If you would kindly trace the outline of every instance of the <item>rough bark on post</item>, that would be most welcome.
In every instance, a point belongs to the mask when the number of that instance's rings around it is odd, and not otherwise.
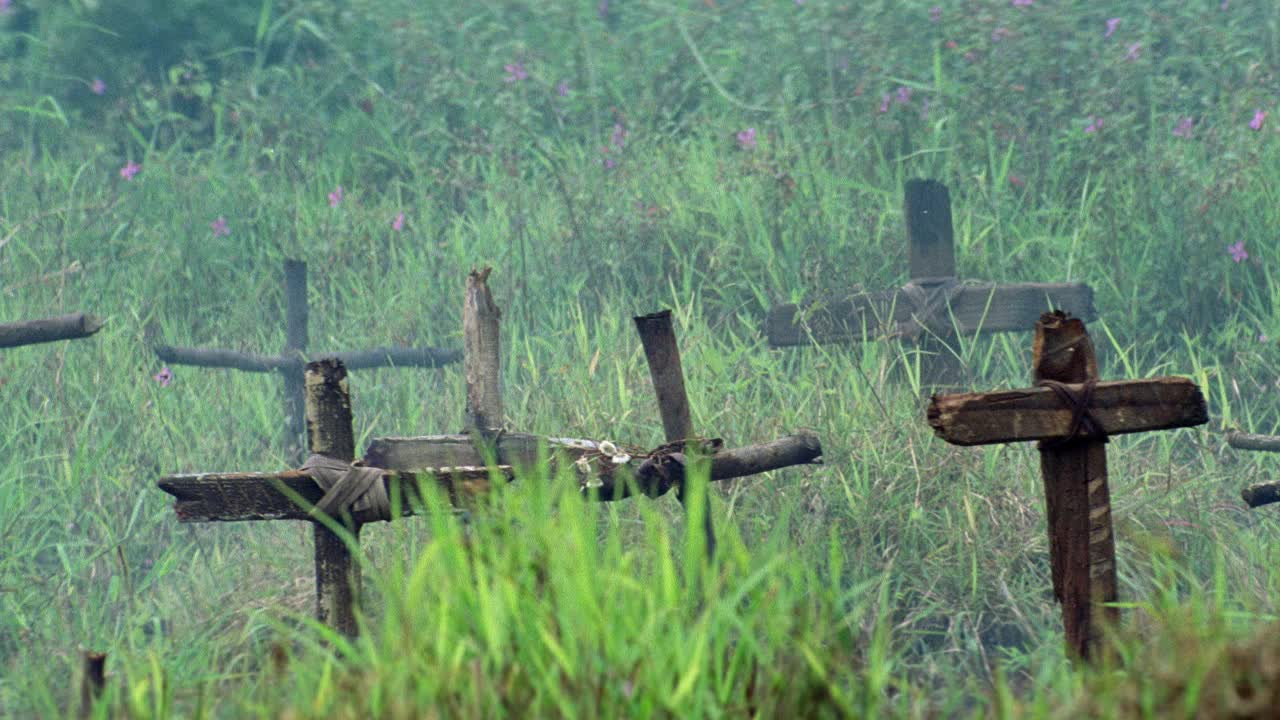
[[[909,274],[913,280],[957,277],[954,247],[954,237],[949,194],[947,186],[937,180],[913,179],[906,182],[904,189],[904,210],[909,242]]]
[[[279,369],[283,379],[283,388],[286,418],[286,447],[293,447],[305,430],[305,400],[304,379],[305,355],[309,338],[309,310],[307,294],[307,267],[305,262],[286,258],[284,266],[286,309],[286,341],[281,355],[285,362]]]
[[[1039,448],[1045,493],[1054,594],[1062,606],[1066,644],[1080,657],[1092,660],[1103,647],[1104,632],[1119,619],[1118,608],[1106,606],[1118,599],[1114,538],[1109,495],[1105,438],[1070,438],[1041,441]],[[1048,313],[1037,323],[1033,347],[1033,380],[1063,383],[1096,383],[1099,374],[1094,348],[1081,320]]]
[[[104,321],[92,315],[78,312],[57,317],[3,324],[0,324],[0,348],[12,347],[88,337],[99,331],[104,326]]]
[[[501,428],[504,422],[501,389],[500,359],[501,355],[500,334],[500,312],[486,283],[492,268],[486,268],[481,271],[472,271],[467,278],[463,314],[464,352],[463,364],[466,387],[465,428],[482,436]]]
[[[311,452],[349,463],[356,457],[352,413],[345,368],[337,360],[322,360],[307,364],[305,378],[306,402],[306,421]],[[356,611],[361,591],[360,569],[349,547],[340,536],[317,521],[314,525],[317,619],[345,635],[354,638],[358,633]],[[358,541],[360,524],[348,518],[348,528]]]
[[[1207,407],[1201,390],[1190,379],[1171,377],[1098,383],[1095,353],[1082,322],[1059,311],[1044,314],[1035,329],[1034,360],[1035,388],[933,397],[926,416],[935,433],[949,443],[968,446],[1039,439],[1046,498],[1054,594],[1062,604],[1067,645],[1076,657],[1094,661],[1105,648],[1101,643],[1106,625],[1117,620],[1118,610],[1102,606],[1116,599],[1115,549],[1112,531],[1104,441],[1109,435],[1201,425],[1208,421]]]
[[[676,339],[670,309],[656,313],[635,317],[634,321],[639,332],[657,397],[667,442],[688,441],[693,435],[691,413],[685,387],[679,349]],[[708,558],[714,555],[716,544],[708,486],[704,483],[693,489],[683,481],[677,486],[677,496],[688,516],[692,499],[690,493],[698,493],[703,515],[703,527]],[[700,454],[703,449],[686,447],[686,453]]]

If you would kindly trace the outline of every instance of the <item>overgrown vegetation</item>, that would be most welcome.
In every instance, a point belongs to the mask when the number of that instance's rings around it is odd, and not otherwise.
[[[1271,509],[1243,510],[1238,489],[1272,474],[1276,459],[1226,449],[1221,428],[1280,428],[1277,119],[1280,10],[1265,3],[954,1],[932,11],[929,2],[323,2],[13,3],[0,3],[0,322],[86,309],[110,318],[94,339],[0,351],[0,716],[58,716],[72,711],[80,647],[107,651],[110,681],[99,717],[880,716],[1176,716],[1244,707],[1274,674],[1274,648],[1244,642],[1275,620],[1280,544]],[[151,346],[159,342],[265,349],[280,347],[281,258],[310,260],[313,348],[457,343],[464,272],[490,263],[504,316],[506,411],[515,428],[656,445],[663,439],[631,315],[674,307],[697,427],[743,445],[808,425],[823,437],[827,465],[737,482],[713,494],[722,553],[703,567],[674,500],[591,507],[555,492],[545,478],[525,478],[500,492],[467,526],[445,511],[364,531],[371,602],[363,639],[346,644],[312,624],[310,531],[284,522],[181,527],[154,479],[178,471],[285,468],[277,378],[178,367],[162,387]],[[1091,325],[1106,377],[1186,374],[1203,384],[1216,420],[1208,429],[1112,439],[1109,452],[1125,620],[1115,666],[1079,672],[1064,657],[1049,581],[1040,481],[1034,447],[950,448],[925,427],[912,348],[888,342],[770,351],[760,332],[770,305],[856,284],[886,289],[907,279],[900,187],[912,176],[936,177],[951,185],[961,274],[970,278],[1090,282],[1103,318]],[[459,369],[355,373],[351,385],[360,438],[458,430],[463,404]],[[1023,385],[1028,371],[1028,334],[963,342],[975,388]]]

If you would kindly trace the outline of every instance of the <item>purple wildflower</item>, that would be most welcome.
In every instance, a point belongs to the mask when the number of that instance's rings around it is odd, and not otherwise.
[[[212,234],[215,238],[229,235],[230,233],[227,221],[224,216],[220,216],[211,223]]]
[[[1267,112],[1261,109],[1256,109],[1253,117],[1249,123],[1249,127],[1253,130],[1257,131],[1261,130],[1267,115]]]
[[[600,20],[606,20],[609,13],[609,0],[600,0],[597,6],[597,15]]]
[[[1190,138],[1192,135],[1194,120],[1190,117],[1185,117],[1180,120],[1178,124],[1172,132],[1175,137],[1184,138]]]
[[[879,108],[879,112],[883,114],[884,113],[888,112],[892,98],[892,94],[886,93],[882,95],[881,102]]]
[[[119,170],[120,177],[127,181],[132,180],[135,175],[141,170],[142,166],[130,160]]]
[[[1134,42],[1127,46],[1125,60],[1132,61],[1139,59],[1142,46],[1141,42]]]
[[[93,94],[101,96],[105,93],[106,85],[104,81],[100,78],[94,78],[90,85],[90,89]]]
[[[560,97],[566,97],[569,95],[570,87],[567,81],[561,81],[557,86],[557,95]]]
[[[1097,132],[1102,129],[1104,122],[1102,118],[1097,118],[1091,115],[1089,118],[1089,124],[1085,127],[1084,132],[1087,134],[1092,134]]]
[[[0,15],[6,15],[10,13],[12,9],[12,0],[0,0]]]
[[[1258,336],[1258,343],[1265,343],[1269,342],[1269,336],[1264,333],[1260,333]]]
[[[159,370],[161,371],[152,377],[163,388],[167,388],[175,378],[171,370],[166,366]]]
[[[757,146],[757,142],[756,131],[754,127],[750,127],[737,133],[736,137],[739,147],[743,150],[754,150]]]
[[[405,215],[403,212],[399,212],[392,222],[392,229],[398,232],[403,230],[405,219]]]
[[[1033,4],[1033,0],[1012,0],[1012,5],[1015,7],[1031,7]]]
[[[905,86],[900,86],[895,93],[895,100],[901,104],[908,104],[911,102],[912,88]]]
[[[611,146],[620,149],[624,146],[626,138],[628,134],[622,123],[615,123],[612,132],[610,142]]]
[[[1242,240],[1228,246],[1228,252],[1231,258],[1237,263],[1241,263],[1249,257],[1248,253],[1244,247],[1245,243]]]
[[[1116,17],[1106,20],[1106,30],[1103,37],[1108,39],[1112,37],[1121,21],[1121,18]]]
[[[601,150],[602,156],[602,163],[607,171],[615,168],[617,164],[615,160],[609,156],[610,147],[603,147]]]
[[[344,188],[340,185],[328,194],[328,201],[331,208],[336,208],[342,201],[344,197]]]
[[[939,6],[932,6],[929,10],[929,15],[930,21],[935,23],[940,21],[942,16],[942,8]]]
[[[528,78],[528,73],[521,63],[513,63],[504,65],[504,69],[507,74],[504,78],[504,82],[511,83],[524,80]]]

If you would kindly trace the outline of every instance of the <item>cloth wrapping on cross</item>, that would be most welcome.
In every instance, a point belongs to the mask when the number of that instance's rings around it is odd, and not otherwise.
[[[390,503],[383,478],[387,472],[379,468],[355,466],[349,463],[320,454],[311,454],[300,469],[309,474],[326,492],[316,505],[314,510],[338,519],[347,512],[363,521],[387,521],[391,519]]]
[[[965,287],[966,283],[954,277],[913,279],[900,288],[900,292],[911,302],[911,316],[908,320],[895,322],[894,335],[907,340],[916,340],[925,330],[935,335],[949,335],[949,318],[942,312]]]

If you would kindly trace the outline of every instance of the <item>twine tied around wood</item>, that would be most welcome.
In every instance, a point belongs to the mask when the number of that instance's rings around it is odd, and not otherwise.
[[[1082,429],[1091,439],[1101,442],[1107,442],[1107,434],[1099,421],[1093,416],[1089,407],[1097,383],[1097,379],[1090,379],[1081,384],[1081,389],[1077,393],[1071,385],[1057,381],[1044,379],[1037,382],[1035,385],[1050,388],[1073,412],[1068,432],[1061,438],[1041,442],[1040,448],[1053,448],[1061,446],[1075,439]]]
[[[912,310],[910,319],[895,323],[895,336],[914,341],[926,330],[940,334],[944,328],[939,324],[943,318],[939,317],[942,311],[965,287],[966,283],[954,277],[943,277],[939,278],[921,278],[913,279],[901,287],[900,291],[910,301]]]
[[[386,472],[378,468],[358,466],[320,454],[311,454],[300,469],[306,472],[325,490],[325,494],[316,504],[314,512],[321,512],[335,518],[341,517],[343,513],[349,513],[363,522],[376,521],[389,521],[391,517],[390,503],[383,478]]]

